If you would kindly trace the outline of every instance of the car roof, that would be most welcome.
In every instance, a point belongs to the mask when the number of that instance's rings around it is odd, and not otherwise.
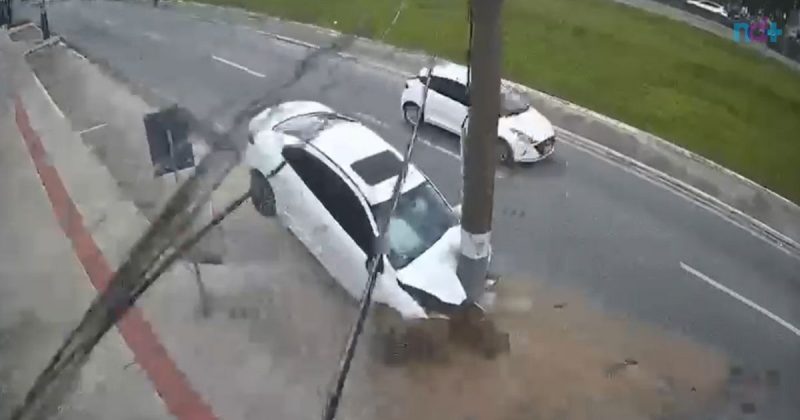
[[[387,142],[377,134],[360,123],[356,122],[345,122],[334,125],[320,133],[312,142],[313,146],[339,168],[355,185],[363,194],[369,205],[379,204],[391,198],[392,193],[397,176],[386,173],[387,168],[400,170],[397,162],[402,162],[402,156]],[[409,168],[402,192],[407,191],[425,182],[426,178],[412,163]]]
[[[467,66],[450,62],[443,62],[441,63],[435,64],[431,73],[434,76],[456,81],[462,84],[466,85],[468,81],[469,70]],[[511,86],[505,80],[501,80],[501,88],[506,89]],[[419,76],[427,76],[427,68],[422,68],[419,72]]]
[[[463,84],[467,84],[468,69],[466,66],[454,63],[447,62],[434,65],[431,74],[435,76],[457,81]],[[427,75],[427,68],[421,69],[419,74],[423,76]]]

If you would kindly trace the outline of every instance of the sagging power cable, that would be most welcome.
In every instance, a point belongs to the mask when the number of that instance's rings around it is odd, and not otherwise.
[[[368,260],[369,273],[367,283],[361,299],[358,315],[349,335],[343,355],[338,365],[334,387],[329,393],[322,418],[326,420],[331,420],[335,419],[344,387],[361,333],[371,305],[373,293],[388,245],[387,232],[391,217],[395,210],[407,175],[413,149],[418,136],[418,131],[422,123],[427,100],[432,70],[436,60],[431,59],[427,70],[427,74],[422,101],[412,132],[410,140],[405,151],[401,172],[399,173],[394,185],[389,207],[383,216],[378,222],[378,239],[376,248]]]

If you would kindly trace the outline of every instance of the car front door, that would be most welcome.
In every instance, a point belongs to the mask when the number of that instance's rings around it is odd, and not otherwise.
[[[366,263],[368,251],[374,246],[375,236],[374,222],[369,218],[365,203],[349,181],[342,175],[340,171],[312,146],[298,147],[289,147],[285,148],[284,155],[288,164],[296,170],[298,198],[293,209],[295,216],[293,231],[333,277],[355,298],[360,297],[367,280]]]

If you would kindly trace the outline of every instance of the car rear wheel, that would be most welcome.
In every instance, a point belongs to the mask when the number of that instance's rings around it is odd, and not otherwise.
[[[403,115],[406,122],[413,126],[417,124],[421,111],[419,106],[413,103],[407,103],[403,105]]]
[[[262,215],[266,217],[272,217],[276,215],[276,205],[274,193],[269,183],[263,175],[256,171],[251,171],[250,194],[251,200],[256,210]]]
[[[513,163],[513,153],[508,143],[502,138],[498,138],[495,149],[496,158],[498,163],[502,165],[509,166]]]

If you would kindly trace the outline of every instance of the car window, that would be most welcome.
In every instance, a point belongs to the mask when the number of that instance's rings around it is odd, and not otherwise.
[[[369,254],[373,246],[375,235],[367,211],[358,199],[356,193],[340,175],[325,163],[310,153],[304,147],[290,146],[283,149],[283,157],[301,179],[339,224],[365,253]]]
[[[469,106],[469,99],[467,90],[466,86],[456,81],[450,80],[448,90],[450,91],[448,96],[465,106]]]
[[[440,77],[432,76],[429,85],[429,89],[444,95],[447,96],[447,80]]]
[[[459,222],[441,194],[427,181],[400,195],[395,211],[391,216],[388,228],[389,253],[388,258],[394,268],[400,269],[406,266],[427,250],[442,237],[447,230]],[[390,201],[385,202],[372,206],[372,211],[378,221],[383,219],[390,207]]]
[[[466,88],[463,84],[452,80],[433,76],[429,88],[435,91],[468,107],[469,103]]]

